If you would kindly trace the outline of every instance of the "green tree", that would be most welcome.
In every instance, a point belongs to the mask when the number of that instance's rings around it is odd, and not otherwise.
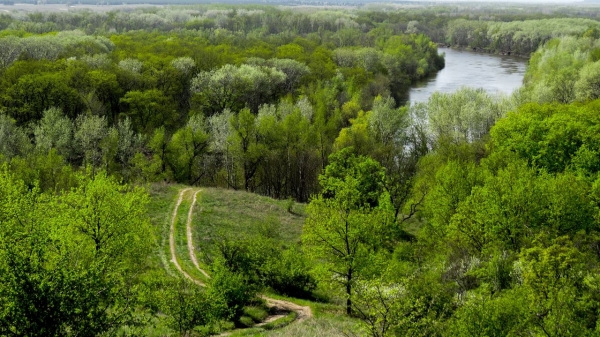
[[[176,132],[171,139],[168,146],[170,157],[169,163],[172,167],[178,181],[184,181],[192,185],[197,183],[203,177],[206,172],[203,161],[205,155],[208,151],[210,139],[205,126],[204,121],[201,115],[195,115],[191,117],[186,126]]]
[[[192,91],[198,94],[196,99],[204,113],[208,116],[221,112],[226,109],[230,109],[236,111],[242,109],[246,104],[256,114],[260,105],[269,102],[275,97],[280,85],[284,84],[286,76],[283,72],[275,68],[260,66],[255,66],[244,64],[238,67],[228,64],[220,68],[212,71],[199,73],[192,81]]]
[[[451,320],[448,332],[448,336],[486,336],[490,337],[513,336],[520,336],[527,319],[527,298],[525,292],[521,289],[513,289],[492,298],[487,295],[475,294],[455,312]]]
[[[353,286],[357,279],[368,276],[377,263],[379,251],[393,239],[394,225],[393,213],[387,194],[382,193],[382,185],[383,171],[379,165],[371,159],[349,155],[350,151],[346,150],[337,155],[333,155],[324,175],[320,176],[323,194],[311,201],[307,209],[308,218],[303,229],[302,240],[304,246],[310,256],[324,262],[321,266],[320,281],[332,285],[337,284],[343,286],[347,315],[352,313]]]
[[[233,272],[224,265],[222,261],[216,261],[213,265],[213,271],[211,285],[208,291],[207,296],[219,299],[226,305],[222,306],[223,311],[217,312],[219,316],[228,319],[237,319],[242,316],[244,306],[248,305],[254,297],[256,293],[256,288],[248,282],[247,276],[240,273]]]
[[[83,109],[83,103],[78,92],[74,89],[68,86],[63,74],[57,72],[55,73],[33,74],[25,75],[19,78],[16,84],[9,89],[6,96],[10,100],[5,104],[10,107],[7,111],[18,123],[25,123],[31,120],[39,120],[42,116],[42,112],[52,107],[60,108],[69,118],[75,118]]]
[[[190,336],[195,329],[200,326],[204,326],[209,332],[211,327],[205,327],[221,318],[217,315],[224,311],[224,304],[221,298],[210,297],[206,290],[201,289],[195,284],[184,279],[177,279],[165,287],[168,289],[166,296],[166,306],[169,317],[169,325],[182,336]]]
[[[108,135],[109,130],[105,118],[93,115],[79,115],[75,122],[75,127],[74,138],[77,149],[83,160],[83,165],[90,165],[94,168],[98,168],[102,164],[103,154],[103,150],[102,145],[103,141]]]
[[[31,144],[25,132],[19,127],[18,127],[13,119],[2,113],[0,113],[0,154],[6,159],[10,159],[16,156],[25,154],[30,150]]]
[[[586,65],[580,70],[580,74],[579,78],[575,83],[574,87],[578,101],[584,101],[592,100],[600,98],[600,80],[598,79],[600,76],[600,62],[594,62]]]
[[[120,103],[123,105],[125,113],[131,118],[138,132],[147,132],[158,126],[163,126],[167,127],[171,126],[176,116],[174,111],[170,107],[171,103],[164,93],[156,89],[141,91],[130,91],[126,93],[124,97],[120,99]]]
[[[145,208],[149,198],[142,188],[133,188],[117,183],[114,178],[109,177],[104,173],[99,173],[91,178],[83,177],[78,188],[65,195],[63,201],[67,208],[66,213],[73,231],[82,240],[82,244],[88,245],[97,257],[102,257],[106,259],[105,263],[114,263],[126,270],[142,267],[136,264],[144,261],[148,252],[148,243],[153,241],[153,234],[145,214]]]
[[[261,163],[264,159],[265,147],[261,140],[261,136],[258,129],[255,116],[251,113],[249,109],[243,109],[236,115],[232,116],[230,123],[233,133],[231,136],[235,147],[232,151],[236,154],[237,159],[243,173],[243,179],[244,189],[248,191],[252,190],[257,184],[253,180]]]
[[[41,194],[37,188],[30,190],[20,181],[13,178],[4,170],[0,175],[1,190],[0,195],[0,233],[0,303],[4,309],[0,314],[0,333],[19,336],[42,335],[54,336],[75,335],[91,336],[118,330],[121,325],[131,321],[131,314],[135,307],[137,278],[145,268],[148,255],[151,251],[152,232],[146,213],[147,196],[142,189],[131,190],[103,174],[92,177],[79,176],[78,188],[59,196]]]
[[[585,335],[589,323],[586,312],[588,310],[594,311],[598,304],[586,302],[590,299],[586,293],[591,290],[584,280],[587,274],[586,261],[590,260],[578,249],[568,237],[561,237],[551,240],[540,235],[534,247],[522,251],[520,262],[524,289],[527,293],[528,307],[528,329],[530,333],[551,336],[580,336]],[[597,314],[593,313],[593,321],[597,321]]]
[[[43,118],[38,123],[33,130],[36,148],[43,152],[47,152],[54,148],[61,155],[66,158],[70,157],[72,149],[73,135],[73,124],[68,118],[64,117],[59,108],[50,108],[44,112]]]

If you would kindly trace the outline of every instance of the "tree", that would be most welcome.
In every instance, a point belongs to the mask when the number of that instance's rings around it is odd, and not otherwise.
[[[7,112],[19,123],[25,123],[31,120],[39,120],[42,116],[43,111],[53,107],[60,108],[69,118],[75,118],[83,109],[83,103],[78,92],[74,89],[68,86],[63,74],[57,73],[29,74],[19,77],[18,82],[7,90],[8,106]]]
[[[356,291],[357,295],[354,305],[354,309],[358,316],[363,322],[367,329],[373,337],[380,337],[391,336],[392,328],[401,321],[400,312],[398,304],[401,300],[403,292],[402,286],[391,284],[385,284],[377,280],[378,281],[362,282],[357,284]]]
[[[90,165],[94,168],[100,167],[103,157],[102,141],[107,137],[109,130],[105,118],[93,115],[79,115],[75,122],[76,128],[74,134],[74,138],[77,148],[81,152],[84,165]]]
[[[117,330],[121,325],[131,322],[131,314],[135,307],[137,278],[145,268],[148,255],[151,251],[152,231],[146,213],[147,194],[141,189],[130,189],[101,174],[95,177],[79,176],[78,188],[59,196],[41,194],[37,188],[29,189],[22,182],[11,177],[5,170],[0,174],[0,304],[3,309],[0,313],[0,334],[20,336],[42,335],[53,336],[76,335],[92,336]]]
[[[117,80],[117,75],[105,70],[92,70],[87,73],[87,77],[89,77],[89,83],[87,88],[88,92],[85,96],[96,99],[102,104],[100,107],[106,115],[108,122],[112,125],[118,122],[118,115],[120,111],[119,100],[123,95],[122,89]],[[88,109],[92,110],[91,107],[93,101],[87,101]],[[80,90],[84,90],[84,88],[80,88]]]
[[[255,66],[244,64],[238,67],[228,64],[220,68],[212,71],[199,73],[192,81],[192,91],[197,93],[196,101],[207,116],[221,112],[226,109],[230,109],[236,111],[242,109],[246,104],[254,113],[258,113],[258,108],[261,104],[268,103],[273,99],[278,91],[279,86],[283,84],[286,79],[286,75],[281,71],[275,68],[262,66]]]
[[[168,78],[166,79],[169,89],[165,88],[163,91],[171,96],[174,102],[178,103],[180,109],[185,110],[189,110],[190,106],[190,95],[191,97],[190,87],[191,81],[197,71],[196,64],[192,58],[188,57],[180,57],[171,61],[171,67],[175,70],[174,73],[167,73]]]
[[[92,177],[81,177],[80,186],[70,193],[66,194],[63,201],[67,207],[66,213],[75,234],[82,239],[82,244],[89,245],[97,257],[101,256],[106,259],[105,263],[116,263],[120,268],[129,269],[134,269],[142,266],[136,264],[144,261],[148,252],[146,242],[152,242],[153,234],[145,214],[145,207],[148,201],[148,196],[142,188],[132,188],[118,183],[104,173],[101,172]]]
[[[195,115],[191,117],[186,126],[177,131],[170,140],[168,147],[170,158],[169,163],[172,167],[178,181],[184,181],[192,185],[197,183],[203,176],[206,172],[203,161],[205,155],[208,151],[210,142],[210,138],[205,129],[204,121],[201,115]]]
[[[295,60],[289,59],[283,59],[279,58],[266,60],[258,58],[251,58],[246,61],[252,65],[272,67],[283,72],[286,76],[285,80],[281,87],[283,93],[293,93],[298,87],[304,77],[310,73],[309,68],[304,64]]]
[[[418,168],[419,160],[429,151],[426,130],[420,126],[415,116],[411,118],[406,108],[395,109],[395,103],[392,97],[383,98],[379,96],[374,99],[372,112],[368,115],[369,130],[375,142],[374,150],[372,154],[373,158],[379,161],[386,170],[386,176],[385,187],[389,194],[395,210],[395,218],[399,221],[406,221],[415,214],[425,195],[424,191],[417,189],[413,190],[414,183]]]
[[[0,52],[0,68],[6,68],[18,59],[21,54],[23,50],[21,39],[17,37],[13,36],[8,36],[1,39],[3,46],[4,46]]]
[[[341,284],[344,290],[347,315],[352,313],[353,286],[357,279],[368,275],[369,269],[373,269],[378,257],[378,253],[393,238],[394,224],[393,213],[387,194],[382,192],[383,169],[371,159],[351,155],[349,149],[341,152],[333,155],[324,175],[320,176],[323,194],[311,201],[307,209],[308,218],[302,233],[302,242],[309,255],[322,261],[320,279],[327,284]]]
[[[160,90],[154,89],[142,91],[130,91],[126,93],[124,97],[120,99],[120,103],[123,104],[125,113],[133,120],[138,132],[147,132],[156,127],[161,126],[169,127],[173,122],[176,116],[174,110],[170,109],[171,102]]]
[[[56,149],[57,153],[66,158],[70,157],[72,149],[73,129],[73,124],[68,118],[64,117],[59,108],[51,108],[43,112],[43,117],[34,128],[33,130],[36,148],[43,152],[48,152],[52,148]]]
[[[560,237],[550,240],[542,234],[538,236],[536,244],[531,248],[523,250],[521,254],[519,271],[523,281],[523,289],[526,293],[527,299],[528,329],[531,334],[537,334],[549,336],[580,336],[585,334],[589,323],[586,311],[594,312],[597,308],[597,304],[592,301],[590,291],[594,291],[592,277],[587,276],[588,282],[583,281],[587,274],[589,258],[576,247],[569,237]],[[593,313],[591,319],[598,321],[597,313]]]
[[[13,119],[0,112],[0,155],[4,156],[6,159],[10,159],[16,156],[26,154],[31,147],[31,144],[27,136],[23,130],[17,126]]]
[[[258,130],[255,116],[251,113],[249,109],[242,109],[238,115],[234,115],[230,120],[230,124],[233,131],[232,137],[235,148],[233,150],[236,155],[238,162],[241,167],[243,174],[244,189],[248,191],[252,190],[256,184],[253,180],[264,156],[264,144],[262,144],[260,135]]]
[[[519,336],[527,317],[527,299],[526,295],[522,289],[513,289],[493,297],[487,295],[475,294],[455,312],[450,322],[449,331],[450,335],[463,337],[472,336]]]
[[[117,123],[116,128],[118,137],[117,146],[117,151],[116,156],[119,164],[120,164],[122,173],[125,178],[129,178],[132,162],[135,154],[142,145],[142,139],[139,134],[135,134],[132,128],[130,119],[126,117],[126,119]]]
[[[168,289],[166,296],[166,306],[168,310],[169,318],[169,325],[179,332],[181,336],[190,336],[195,328],[199,326],[206,326],[216,321],[220,318],[218,314],[224,311],[225,305],[220,297],[215,298],[212,292],[213,297],[210,297],[206,290],[201,289],[195,284],[185,279],[178,279],[169,284],[164,287]]]
[[[502,98],[493,98],[481,89],[462,88],[456,92],[451,94],[435,93],[431,96],[425,105],[416,108],[425,110],[425,117],[429,123],[429,132],[430,136],[433,140],[433,147],[442,146],[447,143],[476,142],[484,137],[499,118],[505,115],[510,106],[505,103]]]
[[[593,100],[600,97],[600,63],[599,61],[585,65],[580,71],[579,79],[575,83],[574,87],[578,101],[584,101]]]
[[[244,306],[248,305],[254,297],[256,293],[255,287],[249,283],[246,276],[240,273],[232,272],[220,261],[216,261],[213,265],[213,273],[210,287],[207,293],[209,297],[220,299],[225,305],[222,307],[223,311],[219,313],[221,317],[228,319],[237,319],[242,316]]]
[[[356,209],[365,208],[374,208],[378,206],[381,196],[384,191],[383,184],[385,177],[384,169],[375,161],[367,157],[355,155],[353,148],[345,148],[332,154],[329,159],[329,165],[325,168],[325,172],[319,176],[319,181],[322,188],[321,194],[324,198],[329,199],[336,198],[339,193],[341,200],[349,205],[346,206]]]

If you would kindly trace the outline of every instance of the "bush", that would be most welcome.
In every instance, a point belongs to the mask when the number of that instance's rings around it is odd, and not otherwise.
[[[219,313],[219,317],[227,319],[237,319],[243,315],[243,309],[246,305],[250,304],[256,293],[255,287],[250,284],[247,277],[240,273],[235,273],[226,268],[221,260],[217,260],[213,266],[213,277],[210,288],[207,292],[210,298],[219,298],[225,305]]]
[[[170,288],[171,291],[166,294],[166,308],[169,315],[169,324],[171,328],[183,335],[187,335],[190,331],[197,330],[200,326],[205,330],[210,331],[211,325],[222,317],[219,315],[226,310],[225,304],[222,299],[214,293],[208,292],[185,279],[178,279]]]
[[[276,256],[270,256],[266,262],[260,269],[265,285],[282,294],[297,297],[308,297],[315,288],[316,284],[314,280],[309,273],[309,268],[303,254],[297,246],[295,246],[284,251]]]

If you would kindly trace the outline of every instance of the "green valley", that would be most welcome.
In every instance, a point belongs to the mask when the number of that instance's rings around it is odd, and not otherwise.
[[[599,336],[600,327],[600,8],[594,4],[407,3],[330,6],[286,6],[209,4],[120,6],[70,4],[62,10],[41,4],[0,5],[0,336],[373,336],[465,336]],[[409,91],[422,89],[429,86],[421,100],[411,100]],[[509,81],[512,92],[498,91],[497,79]],[[470,87],[485,81],[487,89]]]

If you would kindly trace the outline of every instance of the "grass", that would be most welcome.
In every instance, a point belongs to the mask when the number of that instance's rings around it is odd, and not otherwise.
[[[248,306],[244,308],[244,314],[252,319],[254,323],[258,323],[264,321],[268,316],[268,312],[264,308],[256,306]]]
[[[149,216],[155,230],[159,245],[156,255],[160,258],[160,263],[170,276],[178,276],[178,273],[171,261],[171,257],[169,243],[169,233],[172,213],[180,190],[186,188],[186,186],[161,183],[157,183],[149,186],[150,202],[148,209]],[[191,260],[188,253],[186,231],[187,214],[191,205],[193,195],[191,190],[184,194],[184,197],[178,211],[175,226],[175,238],[177,259],[183,270],[193,277],[204,282],[208,281],[203,274],[196,269]]]
[[[264,333],[255,336],[261,336],[293,337],[297,336],[316,337],[338,337],[359,336],[355,321],[342,316],[338,316],[334,317],[330,317],[312,318],[296,324],[290,324],[280,329],[274,330]]]
[[[299,336],[308,337],[338,337],[361,336],[360,331],[355,321],[343,316],[329,317],[311,318],[304,321],[292,324],[296,320],[297,314],[293,312],[286,316],[260,327],[250,328],[236,331],[228,336],[235,337],[244,337],[248,336],[255,337],[295,337]]]
[[[168,239],[170,223],[174,205],[179,191],[183,186],[167,184],[152,184],[147,188],[151,197],[148,207],[148,214],[154,229],[158,244],[155,256],[159,258],[156,262],[156,267],[162,266],[170,275],[175,276],[177,272],[170,262],[169,243]]]
[[[289,200],[278,200],[250,193],[245,192],[212,188],[203,188],[198,195],[198,207],[195,209],[193,223],[195,245],[205,251],[210,251],[213,247],[212,243],[214,239],[223,236],[231,238],[246,238],[261,234],[276,239],[284,245],[299,242],[305,217],[305,204],[295,203],[292,208],[293,213],[288,212]]]
[[[297,317],[298,316],[296,312],[290,312],[289,314],[284,317],[278,319],[274,321],[267,323],[261,327],[265,330],[272,330],[281,328],[286,326],[293,322]]]
[[[345,307],[336,304],[321,302],[314,302],[307,300],[287,297],[272,293],[265,294],[272,298],[283,300],[287,300],[303,306],[309,306],[313,312],[313,317],[301,322],[293,324],[284,324],[274,327],[270,331],[263,325],[264,331],[256,332],[253,336],[286,336],[291,336],[321,337],[329,336],[336,337],[361,336],[360,332],[359,321],[351,317],[345,316]],[[278,320],[271,323],[280,322]]]
[[[194,194],[197,189],[193,189],[186,192],[183,197],[182,202],[178,211],[177,218],[175,225],[175,240],[177,260],[184,271],[194,278],[208,284],[209,281],[194,265],[190,257],[187,244],[187,237],[186,228],[188,213],[191,206]],[[193,209],[199,208],[197,202]]]
[[[289,200],[277,200],[245,192],[201,187],[193,213],[194,244],[202,268],[209,269],[202,262],[201,255],[203,251],[212,249],[213,240],[221,236],[232,238],[247,238],[256,235],[264,235],[274,238],[284,246],[299,242],[305,218],[305,204],[293,203],[292,212],[288,211],[290,204]],[[231,336],[305,336],[309,337],[332,336],[357,336],[357,321],[343,315],[344,310],[341,306],[329,303],[320,303],[269,294],[270,297],[292,301],[301,305],[309,305],[315,316],[299,323],[293,323],[298,315],[293,312],[283,317],[259,327],[255,326],[245,329],[232,331]],[[149,186],[151,201],[149,207],[149,215],[156,231],[158,242],[157,253],[152,259],[155,266],[174,276],[178,273],[171,262],[168,237],[172,213],[179,191],[187,186],[158,183]],[[188,253],[186,231],[187,214],[191,205],[194,189],[185,194],[177,214],[176,223],[176,245],[178,262],[187,273],[200,280],[207,281],[192,263]],[[248,326],[264,320],[268,315],[264,307],[257,306],[245,307],[244,319]],[[145,330],[146,335],[169,335],[160,322],[154,322],[154,327]],[[233,327],[230,321],[230,326],[222,326],[218,330],[228,330]]]
[[[268,331],[282,328],[290,324],[297,319],[297,312],[290,312],[289,314],[274,321],[268,323],[262,326],[244,329],[232,332],[230,336],[234,337],[251,336],[264,336]]]

